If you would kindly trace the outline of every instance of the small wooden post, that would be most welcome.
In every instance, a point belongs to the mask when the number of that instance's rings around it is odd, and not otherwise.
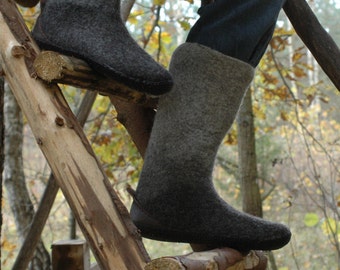
[[[90,261],[89,248],[85,240],[82,240],[63,240],[56,242],[52,244],[52,270],[90,270]]]

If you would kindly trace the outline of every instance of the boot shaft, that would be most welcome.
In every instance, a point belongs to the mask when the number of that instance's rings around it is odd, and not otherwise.
[[[171,194],[179,194],[194,189],[197,195],[199,189],[204,193],[207,189],[211,189],[211,176],[216,154],[219,146],[234,120],[242,99],[253,77],[253,68],[249,65],[236,59],[231,58],[201,45],[190,43],[186,43],[178,48],[173,55],[169,70],[174,80],[174,87],[170,92],[160,98],[152,132],[149,142],[139,183],[139,190],[149,190],[156,182],[149,180],[157,177],[157,184],[161,190],[171,190]],[[156,191],[148,197],[158,196]],[[174,172],[178,172],[177,177],[173,177]],[[149,192],[141,192],[145,195]]]
[[[244,94],[253,77],[253,69],[250,65],[200,45],[187,43],[174,52],[170,67],[170,72],[174,79],[174,86],[171,92],[160,99],[152,136],[163,141],[163,150],[170,160],[185,159],[191,160],[195,157],[207,157],[206,160],[213,160],[221,141],[232,124]],[[150,141],[152,145],[153,138]]]
[[[94,18],[99,16],[103,13],[109,12],[110,13],[120,14],[120,0],[44,0],[42,3],[44,8],[52,9],[57,10],[68,10],[70,14],[81,11],[86,10],[87,14],[90,18],[88,19]]]

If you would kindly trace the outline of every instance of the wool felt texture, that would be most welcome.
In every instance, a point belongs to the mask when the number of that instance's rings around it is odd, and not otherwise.
[[[250,65],[201,45],[193,43],[185,43],[174,52],[170,66],[170,71],[174,79],[174,86],[172,90],[160,98],[159,103],[141,174],[130,213],[133,221],[144,237],[163,241],[205,244],[214,247],[226,246],[243,251],[254,249],[261,250],[270,250],[280,248],[289,242],[291,234],[286,226],[257,218],[235,210],[218,195],[212,183],[212,173],[217,150],[226,133],[229,129],[235,117],[244,94],[252,79],[254,70]]]
[[[198,12],[201,16],[190,31],[187,38],[187,42],[192,42],[202,44],[229,56],[245,61],[253,66],[257,66],[264,53],[273,34],[279,12],[286,0],[247,0],[243,1],[237,0],[215,0],[215,1],[200,8]]]
[[[172,78],[168,71],[155,62],[133,39],[130,35],[122,22],[120,15],[120,0],[47,0],[32,32],[34,38],[43,49],[53,50],[68,55],[80,58],[86,61],[93,69],[126,85],[138,91],[157,96],[165,93],[172,89]]]

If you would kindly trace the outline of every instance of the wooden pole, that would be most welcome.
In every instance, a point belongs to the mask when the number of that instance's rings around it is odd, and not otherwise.
[[[0,30],[1,34],[0,45],[0,58],[5,76],[18,102],[30,125],[34,135],[52,170],[55,177],[76,217],[79,224],[93,251],[96,258],[102,269],[142,269],[149,258],[139,238],[137,230],[130,220],[128,212],[115,194],[79,124],[69,108],[57,85],[48,85],[30,76],[31,72],[29,63],[39,51],[30,36],[15,5],[11,1],[3,0],[0,3]]]
[[[24,270],[26,269],[34,254],[34,252],[38,243],[41,238],[41,234],[45,225],[56,196],[59,189],[59,187],[52,173],[51,174],[37,210],[32,221],[30,228],[17,256],[12,269],[20,270]],[[87,92],[85,95],[77,113],[77,119],[82,127],[83,127],[90,112],[96,96],[96,92]]]

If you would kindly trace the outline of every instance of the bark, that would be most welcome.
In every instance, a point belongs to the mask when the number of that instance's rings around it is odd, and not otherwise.
[[[212,269],[217,270],[226,270],[231,269],[246,270],[262,270],[266,268],[267,258],[263,253],[258,251],[251,251],[248,255],[244,256],[239,252],[229,248],[221,248],[203,252],[195,252],[185,255],[180,256],[164,257],[156,259],[147,264],[145,270],[171,269],[174,270],[208,270]]]
[[[3,176],[4,156],[4,79],[0,73],[0,202],[2,202],[3,180]],[[2,225],[3,221],[2,216],[2,203],[0,203],[0,241],[2,238]],[[0,251],[0,259],[2,258],[1,255],[1,248]]]
[[[246,94],[241,105],[237,119],[238,135],[239,172],[239,176],[241,184],[241,190],[243,201],[243,211],[256,216],[262,217],[262,204],[261,197],[257,180],[257,167],[256,152],[255,139],[254,122],[252,108],[252,103],[251,92],[249,88]]]
[[[22,148],[23,142],[23,123],[21,111],[16,101],[7,84],[5,84],[5,105],[4,109],[5,113],[5,148],[4,181],[9,203],[14,216],[19,239],[20,242],[23,242],[25,238],[34,215],[34,210],[33,205],[30,199],[28,190],[26,184],[23,168]],[[30,264],[30,269],[50,269],[50,259],[49,254],[44,246],[43,242],[40,239]]]

